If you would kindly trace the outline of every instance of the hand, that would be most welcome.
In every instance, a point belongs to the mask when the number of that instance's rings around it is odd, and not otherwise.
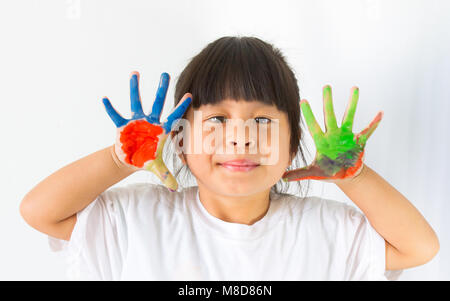
[[[364,148],[367,141],[377,127],[384,113],[380,111],[368,126],[362,131],[355,136],[352,131],[354,117],[359,95],[359,90],[356,86],[351,89],[351,96],[340,128],[338,128],[333,107],[331,91],[331,87],[327,84],[323,89],[323,103],[326,134],[324,134],[316,121],[309,104],[306,100],[301,100],[300,105],[307,124],[316,146],[316,155],[314,161],[309,166],[302,168],[285,172],[282,177],[284,181],[296,181],[308,179],[322,180],[326,182],[336,183],[337,181],[353,179],[360,173],[363,167],[364,155]]]
[[[139,72],[133,72],[130,81],[130,87],[131,109],[133,114],[131,119],[125,119],[113,108],[108,98],[103,97],[103,103],[108,114],[117,127],[115,147],[114,148],[118,159],[127,166],[135,170],[147,170],[153,172],[170,191],[175,191],[178,187],[176,180],[167,168],[162,158],[162,152],[167,138],[171,131],[174,121],[182,117],[190,104],[192,99],[191,94],[186,93],[181,101],[172,111],[165,121],[161,125],[160,117],[165,100],[170,78],[169,74],[162,73],[159,85],[151,112],[148,116],[143,113],[139,89]]]

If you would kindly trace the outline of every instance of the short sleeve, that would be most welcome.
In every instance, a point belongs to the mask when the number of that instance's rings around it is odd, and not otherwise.
[[[54,252],[58,252],[65,258],[68,265],[67,275],[70,280],[118,280],[121,273],[127,245],[127,238],[124,207],[128,200],[128,194],[125,187],[116,187],[105,191],[86,207],[77,213],[77,220],[71,235],[70,241],[63,240],[48,236],[50,249]]]
[[[385,262],[386,246],[384,238],[374,229],[365,215],[361,213],[351,206],[347,206],[347,226],[354,227],[349,232],[355,234],[351,239],[348,253],[345,280],[396,280],[402,271],[390,272],[385,269],[386,264]]]

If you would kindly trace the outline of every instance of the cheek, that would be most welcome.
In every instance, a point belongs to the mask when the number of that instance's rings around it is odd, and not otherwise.
[[[200,127],[191,127],[189,133],[183,136],[183,149],[186,153],[191,155],[195,155],[199,158],[204,155],[203,161],[207,159],[205,158],[209,156],[216,153],[216,149],[221,146],[224,141],[224,133],[220,134],[219,130],[218,130],[213,127],[208,128],[207,126],[203,127],[199,126]],[[219,141],[220,138],[223,141]]]
[[[201,175],[209,171],[212,167],[210,166],[212,161],[211,162],[212,155],[205,152],[204,147],[201,146],[207,136],[208,133],[204,131],[197,134],[197,137],[195,137],[194,132],[199,129],[191,128],[189,134],[184,136],[183,140],[186,141],[186,146],[183,142],[183,146],[187,152],[185,155],[187,163],[191,171],[195,175]]]
[[[214,128],[210,128],[210,129],[205,128],[202,132],[202,153],[205,154],[212,154],[216,153],[216,149],[220,144],[221,146],[221,142],[220,140],[223,134]]]
[[[290,164],[290,147],[291,149],[290,142],[290,137],[287,135],[283,135],[282,141],[281,141],[280,145],[283,145],[280,150],[280,157],[281,165],[285,166],[283,167],[285,168],[289,166]]]
[[[197,154],[188,154],[190,155],[185,155],[186,161],[187,166],[192,174],[198,179],[199,179],[203,181],[207,181],[208,177],[213,171],[214,166],[212,166],[211,156],[207,155]]]
[[[289,134],[290,136],[289,128],[282,123],[260,131],[258,134],[259,151],[263,164],[268,165],[272,168],[284,168],[289,165],[288,163],[289,159],[290,139]]]

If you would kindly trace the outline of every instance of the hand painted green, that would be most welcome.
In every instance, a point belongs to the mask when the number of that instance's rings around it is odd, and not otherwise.
[[[381,120],[382,112],[380,112],[366,129],[356,135],[352,131],[354,117],[359,96],[359,90],[356,86],[352,91],[351,99],[346,111],[340,128],[338,128],[333,107],[331,87],[327,84],[323,89],[323,100],[324,116],[326,132],[324,133],[317,122],[313,114],[309,104],[306,100],[302,100],[300,105],[307,124],[316,146],[316,156],[314,162],[310,166],[303,168],[286,172],[283,176],[283,181],[292,181],[306,179],[316,179],[341,178],[350,177],[358,172],[362,166],[362,159],[366,142]]]
[[[343,167],[347,168],[353,166],[358,158],[358,154],[363,150],[363,146],[356,143],[352,131],[353,117],[355,113],[358,96],[358,89],[354,89],[351,105],[348,112],[347,118],[344,122],[342,127],[338,128],[334,112],[330,85],[324,88],[324,104],[326,128],[326,133],[323,133],[315,119],[311,109],[307,102],[302,102],[301,106],[307,123],[313,133],[313,137],[317,150],[317,154],[316,161],[326,174],[331,176],[337,173]]]

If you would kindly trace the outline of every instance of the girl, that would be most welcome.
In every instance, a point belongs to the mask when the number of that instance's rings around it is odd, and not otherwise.
[[[62,168],[35,186],[22,200],[20,212],[29,225],[48,235],[51,249],[68,255],[71,279],[136,280],[386,280],[387,270],[399,270],[424,264],[433,258],[439,249],[438,237],[424,218],[404,196],[364,163],[365,144],[381,120],[381,111],[366,129],[355,135],[352,128],[358,96],[358,88],[354,87],[341,126],[337,125],[333,109],[331,89],[328,85],[323,88],[325,132],[317,123],[307,101],[300,99],[296,78],[279,50],[256,37],[223,37],[211,43],[191,60],[180,76],[176,86],[174,110],[164,122],[159,122],[169,81],[168,73],[162,75],[155,102],[149,115],[143,113],[138,87],[139,73],[133,71],[130,82],[132,118],[127,120],[114,110],[107,98],[102,99],[107,112],[117,127],[117,138],[115,144],[85,157]],[[364,212],[343,203],[312,196],[286,194],[287,184],[297,184],[301,191],[307,178],[335,183]],[[197,184],[179,189],[177,181],[164,164],[163,154],[170,153],[163,148],[169,135],[184,168],[194,176]],[[299,157],[306,163],[300,142],[303,137],[300,108],[316,145],[316,157],[311,165],[301,168],[296,165]],[[163,185],[139,183],[107,189],[138,170],[148,170],[157,175]],[[227,126],[240,120],[249,121],[254,131],[237,134]]]

